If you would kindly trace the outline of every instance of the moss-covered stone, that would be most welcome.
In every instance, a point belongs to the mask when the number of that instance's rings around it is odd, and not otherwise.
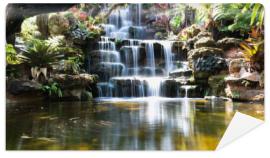
[[[222,39],[217,41],[217,45],[218,47],[224,49],[222,50],[227,50],[231,48],[235,48],[240,46],[239,45],[242,40],[240,39],[234,38],[230,38],[226,37]]]
[[[208,37],[204,37],[200,38],[200,39],[196,41],[194,46],[195,48],[208,47],[216,47],[216,43],[215,42],[212,38]]]

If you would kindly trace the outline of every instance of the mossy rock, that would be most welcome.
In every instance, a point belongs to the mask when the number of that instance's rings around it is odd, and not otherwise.
[[[52,35],[61,35],[68,31],[69,27],[69,22],[67,18],[63,15],[59,13],[55,13],[57,14],[51,14],[49,18],[48,23],[49,33]]]
[[[223,50],[218,48],[208,47],[202,47],[200,48],[194,49],[188,52],[188,60],[190,61],[196,59],[200,57],[207,56],[222,56],[223,54]]]
[[[213,38],[207,37],[203,37],[199,39],[199,41],[198,39],[194,45],[195,48],[208,47],[216,47],[215,40],[214,42]]]
[[[242,40],[240,39],[234,38],[230,38],[226,37],[222,39],[217,41],[217,45],[218,47],[224,49],[222,50],[227,50],[231,48],[234,48],[239,47],[239,43],[240,44]]]

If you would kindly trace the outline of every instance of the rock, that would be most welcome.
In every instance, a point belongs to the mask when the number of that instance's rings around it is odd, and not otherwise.
[[[207,56],[222,56],[223,52],[223,50],[218,48],[207,47],[204,47],[200,48],[194,49],[188,52],[188,59],[189,61],[194,60],[200,57]]]
[[[212,33],[211,32],[203,31],[199,33],[198,33],[196,37],[197,38],[199,39],[205,37],[212,37]]]
[[[194,46],[195,48],[208,47],[216,47],[215,41],[211,38],[209,37],[203,37],[201,38],[195,42]]]
[[[191,50],[195,48],[194,47],[195,42],[199,39],[197,37],[193,37],[193,38],[188,39],[186,43],[187,50]]]
[[[257,71],[251,72],[246,71],[244,68],[241,68],[240,73],[240,78],[243,79],[254,82],[260,82],[261,78],[258,72]]]
[[[114,97],[138,97],[147,96],[147,86],[145,81],[138,78],[132,77],[115,77],[110,80],[111,89],[110,87],[111,95]]]
[[[166,97],[176,97],[178,96],[178,92],[179,86],[182,84],[173,79],[167,79],[163,81],[161,87],[161,96]]]
[[[230,38],[226,37],[222,39],[217,41],[217,45],[218,47],[223,49],[224,50],[228,50],[232,48],[236,48],[240,46],[239,45],[242,40],[240,39],[234,38]]]
[[[173,52],[175,56],[174,56],[176,60],[182,61],[186,61],[187,59],[187,51],[184,47],[185,43],[181,41],[174,41],[172,45],[172,54]]]
[[[97,91],[96,85],[98,78],[96,75],[84,74],[75,75],[59,74],[55,74],[52,79],[53,81],[58,83],[60,88],[62,92],[62,97],[59,98],[59,97],[55,95],[50,96],[48,97],[52,100],[61,101],[86,101],[92,99],[93,97],[92,93],[98,93],[94,91]]]
[[[154,70],[152,69],[154,68],[148,67],[144,67],[139,69],[139,74],[145,76],[152,76],[153,71],[155,72],[155,75],[160,75],[160,76],[164,75],[164,70],[161,68],[156,67]]]
[[[95,74],[99,76],[99,80],[102,81],[107,81],[110,77],[114,76],[118,76],[121,75],[124,70],[124,65],[122,63],[108,62],[101,62],[99,63],[98,63],[94,66],[93,67],[91,71],[92,74]]]
[[[9,103],[19,103],[26,102],[26,103],[38,101],[42,101],[45,97],[43,94],[42,87],[43,86],[39,83],[35,81],[27,80],[21,80],[15,79],[17,80],[13,80],[7,81],[6,90],[6,102]]]
[[[206,89],[206,88],[200,85],[183,85],[181,86],[180,86],[178,94],[179,97],[196,98],[200,98],[204,97],[204,96]]]
[[[209,32],[200,32],[198,35],[192,38],[189,38],[187,41],[186,46],[188,50],[190,50],[194,49],[194,46],[196,42],[202,38],[210,38],[211,39],[212,38],[212,34]]]
[[[35,93],[42,92],[42,85],[39,83],[35,81],[27,80],[21,80],[15,79],[17,80],[8,81],[7,84],[7,91],[14,95],[17,95],[27,93]]]
[[[134,63],[133,64],[134,59],[133,61],[134,54],[132,52],[134,48],[135,47],[129,46],[123,46],[120,50],[120,56],[121,60],[125,65],[129,67],[133,67]],[[138,54],[137,54],[139,65],[137,66],[142,66],[146,65],[146,58],[147,60],[146,56],[146,52],[145,48],[140,46],[140,47],[136,48],[138,49]]]
[[[193,65],[194,77],[197,78],[201,79],[202,78],[207,78],[211,75],[217,74],[221,72],[222,71],[227,71],[227,64],[225,59],[220,57],[212,56],[204,56],[202,57],[201,57],[196,60],[194,60]]]
[[[227,83],[225,91],[227,96],[233,99],[243,101],[263,101],[264,99],[264,90],[260,88],[255,88],[258,86],[244,86],[242,83],[243,80],[241,78],[240,80],[236,80],[234,81],[230,80],[229,82],[227,79],[226,83]]]
[[[226,92],[227,97],[229,97],[236,100],[247,101],[263,101],[264,99],[264,91],[262,87],[260,87],[259,81],[259,77],[257,73],[252,73],[248,75],[244,74],[242,77],[237,77],[229,76],[225,78],[226,86],[225,92]],[[252,75],[252,77],[250,76],[249,75]]]
[[[84,101],[88,101],[94,98],[93,97],[93,96],[91,92],[87,91],[82,91],[81,96],[81,100]]]
[[[232,74],[238,74],[243,66],[244,66],[244,59],[240,58],[238,59],[234,59],[230,61],[229,66],[229,73]]]
[[[179,77],[184,77],[182,76],[186,77],[190,77],[192,74],[192,70],[188,69],[190,70],[182,69],[177,69],[169,73],[169,76],[174,78]]]
[[[140,26],[132,26],[130,27],[129,28],[129,34],[130,38],[138,39],[142,39],[144,36],[144,29],[145,31],[144,27]]]
[[[224,57],[228,59],[233,59],[244,58],[243,54],[243,50],[242,50],[239,48],[232,48],[228,50],[225,50],[224,53]]]
[[[94,50],[87,54],[90,59],[90,65],[95,65],[100,62],[117,62],[119,57],[118,53],[114,51],[97,50],[96,50]]]
[[[172,52],[175,53],[182,52],[183,50],[184,42],[180,41],[174,41],[172,45]]]
[[[93,84],[96,84],[98,80],[98,76],[97,75],[83,74],[74,75],[62,74],[54,74],[56,75],[52,76],[52,80],[58,83],[61,89],[72,89],[81,88],[85,88]]]
[[[61,13],[58,13],[50,15],[49,19],[48,20],[48,28],[51,35],[61,35],[67,32],[69,27],[69,21],[65,16],[60,14]]]
[[[208,83],[211,91],[209,95],[214,96],[223,96],[227,95],[225,93],[225,86],[226,88],[225,80],[225,76],[227,75],[221,74],[219,75],[214,75],[209,77],[208,79]]]

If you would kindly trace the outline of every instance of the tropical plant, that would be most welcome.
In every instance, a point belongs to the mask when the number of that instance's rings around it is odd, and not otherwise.
[[[176,29],[180,27],[182,23],[181,19],[182,21],[182,19],[180,15],[176,15],[178,16],[174,16],[170,22],[170,23],[172,27],[172,29],[176,30]]]
[[[250,69],[253,70],[258,70],[262,69],[263,66],[258,67],[257,65],[263,64],[262,61],[263,60],[262,58],[264,51],[264,40],[258,40],[249,38],[245,41],[241,43],[240,44],[240,45],[244,51],[243,50],[243,55],[245,59],[249,64]]]
[[[49,67],[54,64],[55,64],[64,57],[64,56],[56,51],[56,48],[58,47],[54,47],[45,40],[42,40],[34,39],[29,42],[28,42],[27,46],[22,55],[21,59],[28,63],[30,66],[35,67]]]
[[[20,58],[18,57],[21,56],[17,54],[16,50],[15,50],[13,45],[11,44],[6,44],[6,48],[5,46],[6,52],[6,60],[7,64],[12,64],[12,65],[16,64],[20,64],[21,62]]]
[[[244,35],[248,35],[248,33],[251,29],[252,28],[263,29],[264,9],[262,5],[260,4],[255,4],[251,3],[247,4],[241,3],[233,3],[229,4],[205,4],[201,6],[201,7],[197,9],[196,18],[197,25],[198,24],[204,25],[205,28],[210,30],[214,28],[219,31],[222,32],[237,32],[244,37],[247,37]]]
[[[64,70],[66,73],[75,74],[79,74],[80,70],[80,67],[82,63],[81,62],[79,57],[69,57],[68,59],[64,61]]]
[[[51,82],[53,83],[46,84],[42,86],[42,90],[46,93],[48,93],[49,96],[56,95],[60,98],[63,96],[62,93],[62,91],[58,83],[56,82]]]

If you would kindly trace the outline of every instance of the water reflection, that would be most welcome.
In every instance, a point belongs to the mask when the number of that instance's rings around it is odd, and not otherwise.
[[[21,105],[15,104],[11,104],[7,105],[7,149],[13,149],[17,150],[26,149],[59,149],[90,150],[191,150],[205,150],[214,149],[234,114],[235,110],[243,111],[254,116],[260,117],[263,113],[257,113],[264,110],[261,104],[250,105],[219,100],[190,99],[186,98],[173,99],[154,97],[149,98],[123,99],[104,99],[93,102],[42,103],[34,103]]]

